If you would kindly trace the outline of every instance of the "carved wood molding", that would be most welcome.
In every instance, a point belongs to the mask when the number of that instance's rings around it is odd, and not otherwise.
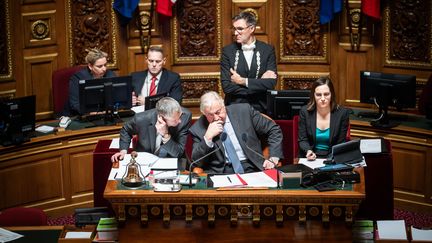
[[[221,48],[221,0],[210,1],[204,0],[185,0],[177,3],[176,2],[177,18],[173,18],[173,29],[172,33],[173,39],[172,43],[174,52],[174,63],[178,64],[195,63],[218,63],[220,58]]]
[[[306,63],[328,63],[329,34],[322,31],[319,21],[319,0],[280,0],[280,17],[279,21],[280,27],[280,62],[285,63],[289,62]]]
[[[142,35],[147,36],[149,27],[150,19],[150,13],[151,3],[139,3],[138,7],[139,11],[138,15],[135,15],[128,26],[129,36],[131,38],[138,38]],[[156,14],[153,15],[152,24],[153,22],[151,32],[152,38],[156,36],[160,36],[159,23],[159,19]],[[140,28],[142,31],[142,33],[140,33]]]
[[[322,76],[328,76],[331,74],[327,72],[278,72],[278,77],[280,81],[280,88],[281,90],[288,89],[310,89],[312,85],[312,83]]]
[[[4,80],[9,80],[13,77],[12,60],[12,45],[11,40],[10,17],[10,4],[9,0],[0,1],[0,29],[3,31],[0,31],[0,82]]]
[[[390,1],[384,12],[384,31],[385,53],[385,66],[394,66],[407,68],[425,68],[432,69],[432,63],[432,5],[430,1],[420,1],[408,2],[399,0]]]
[[[244,1],[235,0],[233,1],[232,2],[232,12],[235,14],[239,13],[243,11],[250,12],[255,16],[257,23],[254,34],[255,34],[255,36],[267,35],[268,29],[269,18],[272,16],[268,16],[268,1],[266,0]]]
[[[69,56],[71,65],[76,65],[85,64],[85,57],[87,53],[86,49],[98,48],[108,53],[108,68],[117,68],[118,62],[117,52],[118,46],[118,28],[117,17],[113,11],[111,1],[101,0],[68,0],[66,10],[66,15],[68,19],[67,23],[69,38],[68,38],[70,50]]]
[[[209,72],[207,73],[180,73],[183,91],[183,98],[182,105],[187,106],[196,106],[200,104],[200,97],[207,91],[214,91],[218,92],[223,97],[223,93],[220,78],[220,72]]]
[[[51,10],[47,11],[26,13],[22,15],[24,27],[24,44],[26,48],[30,48],[40,46],[55,45],[57,40],[56,31],[56,10]]]

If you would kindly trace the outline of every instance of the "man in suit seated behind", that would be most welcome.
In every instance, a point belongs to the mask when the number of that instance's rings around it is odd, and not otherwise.
[[[156,108],[135,115],[131,120],[124,124],[120,132],[120,151],[112,156],[112,162],[117,162],[122,159],[126,153],[133,136],[138,135],[138,141],[135,149],[139,152],[148,152],[162,157],[181,158],[184,154],[184,150],[191,119],[191,111],[181,107],[177,101],[170,97],[164,97],[156,103]]]
[[[163,49],[158,46],[150,46],[146,59],[148,66],[147,70],[131,73],[133,90],[132,99],[132,105],[144,105],[145,97],[164,93],[168,93],[168,96],[173,98],[181,104],[182,100],[182,88],[179,74],[168,70],[163,67],[166,62],[166,57],[164,57]]]
[[[193,144],[192,159],[196,160],[216,149],[220,148],[220,150],[199,162],[197,165],[209,173],[245,173],[258,171],[274,168],[279,159],[283,157],[282,146],[282,133],[280,127],[273,121],[263,116],[250,105],[246,103],[235,104],[225,107],[223,99],[215,92],[212,91],[205,94],[201,97],[201,102],[200,109],[203,115],[199,118],[189,130],[193,138]],[[266,135],[270,150],[271,159],[265,160],[257,154],[262,153],[259,136]]]

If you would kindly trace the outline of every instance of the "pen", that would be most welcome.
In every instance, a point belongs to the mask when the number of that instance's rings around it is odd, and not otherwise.
[[[227,176],[227,180],[228,179],[231,184],[232,182],[231,180],[230,177]]]
[[[114,178],[115,180],[118,172],[116,172]]]

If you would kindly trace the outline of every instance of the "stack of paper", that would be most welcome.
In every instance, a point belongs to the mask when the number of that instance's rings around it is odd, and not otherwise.
[[[377,221],[377,235],[376,239],[377,241],[382,240],[386,241],[387,240],[406,242],[408,242],[408,240],[406,230],[405,221],[403,220],[381,220]]]

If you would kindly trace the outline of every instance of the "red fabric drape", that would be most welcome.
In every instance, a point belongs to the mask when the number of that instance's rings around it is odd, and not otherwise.
[[[362,12],[366,15],[375,19],[379,19],[381,18],[380,9],[380,0],[363,0],[361,1],[362,7]]]

